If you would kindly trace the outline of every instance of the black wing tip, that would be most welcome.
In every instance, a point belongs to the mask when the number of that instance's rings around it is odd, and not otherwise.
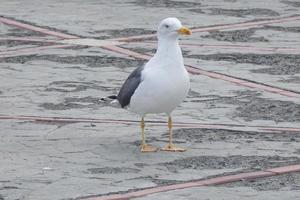
[[[110,95],[112,96],[103,97],[99,100],[102,101],[103,101],[103,102],[117,99],[117,96],[115,95]]]
[[[106,97],[113,100],[117,99],[117,95],[112,95],[110,96]]]
[[[128,103],[126,100],[127,99],[122,98],[118,95],[116,98],[121,106],[121,108],[125,108],[128,104],[129,106],[130,99]]]
[[[138,87],[141,82],[141,75],[142,71],[144,68],[144,66],[141,66],[137,68],[131,73],[122,86],[117,96],[117,99],[122,108],[123,108],[129,105],[131,100],[131,98],[135,91]]]

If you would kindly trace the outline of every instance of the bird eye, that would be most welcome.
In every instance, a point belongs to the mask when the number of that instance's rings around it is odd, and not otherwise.
[[[169,25],[165,25],[166,28],[169,28]]]

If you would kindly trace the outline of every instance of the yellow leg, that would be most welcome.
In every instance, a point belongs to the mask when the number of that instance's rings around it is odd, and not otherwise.
[[[159,149],[150,145],[146,144],[145,140],[145,136],[144,131],[145,127],[144,116],[141,120],[140,127],[141,125],[142,141],[141,148],[141,152],[155,152]]]
[[[169,115],[168,121],[169,135],[169,143],[166,147],[161,150],[165,151],[180,152],[182,152],[186,151],[186,149],[179,147],[175,146],[172,141],[172,119]]]

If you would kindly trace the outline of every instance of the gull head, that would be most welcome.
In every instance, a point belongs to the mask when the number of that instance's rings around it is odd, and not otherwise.
[[[158,38],[172,38],[176,39],[180,36],[178,35],[191,35],[191,31],[187,28],[183,26],[182,25],[180,21],[176,18],[165,18],[167,19],[162,20],[158,28]]]

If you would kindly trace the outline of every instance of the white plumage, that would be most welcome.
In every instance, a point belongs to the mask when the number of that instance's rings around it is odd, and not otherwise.
[[[184,66],[182,53],[178,41],[179,34],[183,34],[190,35],[191,33],[189,29],[182,26],[180,21],[175,18],[167,18],[161,22],[158,28],[158,47],[155,54],[143,67],[136,70],[131,74],[122,87],[118,95],[118,99],[123,108],[128,101],[130,110],[140,115],[142,119],[141,123],[142,131],[142,151],[155,151],[157,149],[145,143],[144,134],[144,117],[149,113],[166,113],[169,118],[168,126],[169,125],[170,140],[169,145],[162,150],[175,151],[183,151],[184,149],[175,146],[172,142],[172,126],[171,113],[186,97],[189,91],[190,83],[188,72]]]

